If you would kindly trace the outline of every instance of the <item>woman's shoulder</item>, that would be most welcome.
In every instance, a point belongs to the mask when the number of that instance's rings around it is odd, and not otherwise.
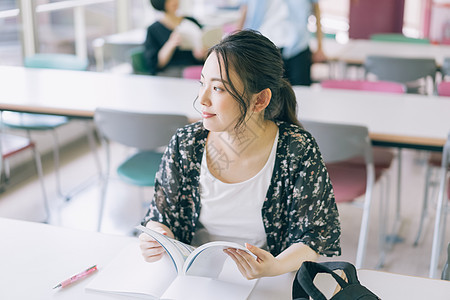
[[[279,129],[279,143],[278,152],[285,157],[292,161],[296,162],[310,160],[316,160],[320,159],[320,151],[316,141],[310,132],[309,132],[301,126],[284,122],[277,122]]]
[[[189,16],[183,16],[183,19],[193,22],[195,24],[200,28],[204,27],[194,18]]]
[[[156,21],[149,26],[147,30],[148,32],[152,31],[169,30],[163,23],[158,20],[159,21]]]
[[[206,138],[208,132],[204,127],[202,121],[198,121],[193,123],[192,123],[178,129],[176,133],[178,139],[185,140],[189,140],[196,137],[199,138]]]
[[[299,125],[289,123],[282,121],[277,121],[276,123],[279,129],[279,136],[281,140],[286,142],[290,144],[303,145],[311,143],[312,136],[309,132]]]

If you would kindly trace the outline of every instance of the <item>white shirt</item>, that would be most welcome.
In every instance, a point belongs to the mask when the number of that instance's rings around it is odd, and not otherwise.
[[[249,243],[264,249],[267,245],[266,234],[262,219],[262,207],[271,181],[276,155],[276,151],[278,139],[278,131],[271,152],[265,165],[256,175],[249,179],[238,183],[224,183],[213,176],[208,169],[206,158],[206,151],[204,152],[201,165],[200,180],[200,189],[201,207],[199,219],[199,223],[192,242],[193,245],[199,245],[211,241],[232,241],[240,244]]]
[[[267,4],[266,16],[263,21],[259,30],[262,34],[271,40],[277,47],[282,48],[292,45],[295,41],[295,33],[294,28],[289,19],[289,14],[288,7],[287,3],[283,0],[269,0]]]

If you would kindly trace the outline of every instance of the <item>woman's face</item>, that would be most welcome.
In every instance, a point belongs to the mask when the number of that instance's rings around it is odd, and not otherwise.
[[[170,13],[174,14],[178,9],[179,5],[179,0],[166,0],[165,3],[165,11],[166,13]]]
[[[221,74],[217,55],[214,52],[209,55],[204,64],[202,71],[200,83],[199,97],[201,108],[204,127],[210,131],[215,132],[233,131],[237,121],[241,115],[239,105],[229,92],[225,89],[225,85],[228,85],[228,78],[221,78]],[[229,71],[231,79],[234,85],[241,94],[243,90],[243,83],[234,71],[231,68]],[[223,76],[227,76],[223,67],[222,72]]]

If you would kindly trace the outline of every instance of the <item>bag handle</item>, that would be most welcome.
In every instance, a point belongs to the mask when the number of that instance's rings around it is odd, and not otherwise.
[[[344,288],[350,284],[359,283],[356,273],[356,269],[352,264],[345,262],[330,262],[318,263],[309,261],[305,261],[297,272],[297,274],[293,284],[293,300],[309,299],[309,295],[315,300],[326,300],[326,298],[317,288],[314,284],[313,281],[315,277],[318,273],[326,273],[331,275],[337,282],[341,288]],[[348,283],[332,270],[342,269],[348,278]]]

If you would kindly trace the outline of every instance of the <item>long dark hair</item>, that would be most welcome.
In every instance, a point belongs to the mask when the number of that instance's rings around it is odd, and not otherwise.
[[[230,85],[225,85],[226,89],[238,103],[240,107],[241,115],[236,124],[235,130],[238,130],[245,120],[250,102],[249,102],[251,95],[258,93],[267,88],[271,89],[272,95],[270,103],[265,110],[264,119],[275,121],[278,120],[293,124],[300,125],[296,113],[297,106],[296,97],[291,85],[283,76],[284,73],[283,62],[279,49],[267,38],[258,32],[253,30],[241,30],[233,33],[224,38],[221,42],[210,48],[208,55],[213,52],[217,55],[222,79],[226,77]],[[230,79],[230,68],[233,69],[243,82],[244,90],[240,93]],[[222,74],[222,65],[221,58],[223,61],[223,66],[226,74]]]

